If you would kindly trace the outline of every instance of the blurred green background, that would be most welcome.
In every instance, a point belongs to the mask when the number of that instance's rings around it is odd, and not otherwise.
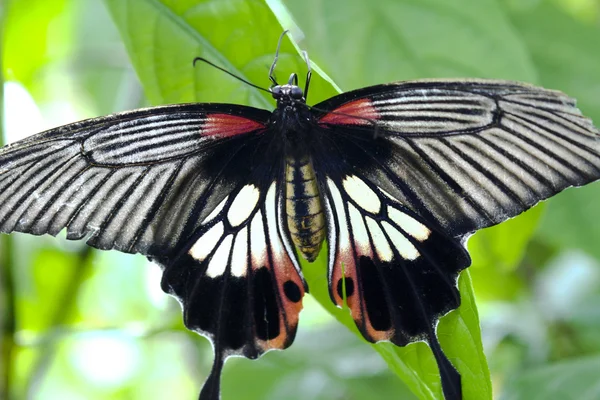
[[[389,81],[431,77],[478,77],[522,80],[563,91],[578,99],[581,110],[600,124],[600,0],[383,0],[378,2],[351,0],[211,0],[13,0],[0,3],[2,35],[3,127],[5,143],[64,123],[142,106],[191,101],[234,102],[272,109],[269,97],[203,65],[192,69],[191,60],[201,55],[258,84],[268,87],[267,74],[282,24],[324,73],[314,78],[309,97],[310,105],[341,91]],[[211,366],[212,350],[208,341],[183,329],[179,304],[159,290],[160,270],[140,256],[91,250],[81,243],[16,234],[0,236],[0,399],[194,399]],[[460,278],[463,307],[443,318],[438,329],[443,347],[463,375],[466,399],[600,399],[600,204],[600,184],[569,190],[517,218],[474,235],[468,242],[474,265]],[[383,345],[370,346],[337,320],[349,324],[346,313],[327,304],[324,257],[305,271],[314,297],[306,296],[298,336],[290,350],[265,354],[258,362],[234,358],[225,365],[222,399],[433,399],[441,396],[435,366],[425,345],[419,343],[399,350]],[[277,71],[280,81],[296,71],[302,78],[306,66],[287,40]]]

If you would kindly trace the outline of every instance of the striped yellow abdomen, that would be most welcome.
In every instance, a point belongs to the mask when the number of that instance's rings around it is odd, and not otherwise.
[[[315,174],[310,160],[307,156],[300,158],[287,158],[286,163],[286,213],[288,226],[293,242],[304,258],[311,262],[315,260],[319,252],[325,236],[325,220],[320,196]]]

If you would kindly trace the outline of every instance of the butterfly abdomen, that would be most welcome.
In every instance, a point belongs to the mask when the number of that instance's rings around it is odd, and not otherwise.
[[[290,156],[286,161],[286,207],[287,221],[292,240],[304,258],[311,262],[315,260],[319,252],[325,236],[325,221],[322,204],[316,178],[310,158],[305,156],[296,158]]]

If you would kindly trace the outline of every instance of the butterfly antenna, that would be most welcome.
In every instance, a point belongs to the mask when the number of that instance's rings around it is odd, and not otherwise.
[[[308,57],[307,51],[302,50],[302,54],[304,59],[307,66],[307,73],[305,83],[304,96],[305,100],[307,99],[308,89],[309,91],[309,86],[312,75],[312,73],[310,61]]]
[[[203,62],[223,72],[244,83],[254,88],[270,93],[272,92],[269,90],[254,84],[245,79],[244,79],[221,67],[202,57],[196,57],[193,61],[193,66],[195,66],[198,61]]]
[[[283,39],[285,36],[289,31],[290,30],[284,30],[282,34],[280,35],[277,46],[273,62],[269,70],[269,78],[271,82],[275,85],[279,85],[278,84],[274,76],[274,71],[278,60],[279,54]]]

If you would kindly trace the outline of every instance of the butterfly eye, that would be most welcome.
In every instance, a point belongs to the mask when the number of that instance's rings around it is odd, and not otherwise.
[[[299,100],[303,98],[303,92],[301,88],[297,86],[292,86],[291,90],[290,95],[293,99],[295,99]]]
[[[281,86],[277,85],[271,87],[270,90],[272,94],[273,98],[277,99],[278,98],[281,96]]]

